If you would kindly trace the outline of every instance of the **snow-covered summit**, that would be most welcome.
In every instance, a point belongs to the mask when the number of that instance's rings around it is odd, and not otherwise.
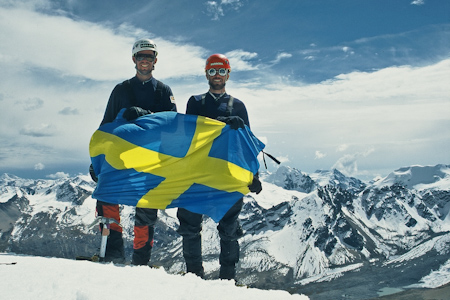
[[[417,165],[398,169],[391,173],[385,178],[374,183],[374,187],[380,188],[387,186],[391,186],[395,184],[400,184],[410,189],[423,190],[429,189],[450,190],[450,165],[439,164],[435,166],[423,166]]]
[[[118,267],[111,264],[102,264],[83,261],[78,261],[56,258],[28,256],[0,253],[0,299],[38,299],[42,300],[65,299],[77,299],[90,300],[107,299],[111,300],[140,299],[172,299],[195,300],[202,299],[227,300],[231,299],[236,300],[309,300],[307,296],[296,294],[292,295],[285,291],[279,290],[262,290],[235,286],[234,281],[218,280],[206,281],[190,274],[184,276],[167,274],[163,269],[154,269],[144,266],[128,266]],[[17,263],[12,265],[3,263]]]

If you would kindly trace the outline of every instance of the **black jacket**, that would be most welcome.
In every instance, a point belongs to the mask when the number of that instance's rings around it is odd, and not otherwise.
[[[117,115],[122,108],[127,108],[133,106],[137,106],[153,112],[170,111],[177,111],[176,105],[174,99],[171,89],[168,85],[162,84],[161,87],[162,97],[155,97],[157,84],[157,80],[153,77],[148,81],[142,83],[136,76],[130,79],[116,85],[111,94],[107,106],[103,119],[100,125],[111,122],[117,117]]]
[[[186,114],[199,115],[215,119],[220,116],[229,116],[227,112],[227,105],[231,95],[225,94],[217,100],[212,97],[208,91],[204,99],[204,104],[202,104],[202,96],[205,94],[199,95],[191,96],[187,104]],[[233,108],[231,112],[231,116],[238,116],[243,119],[245,124],[250,127],[250,125],[246,108],[243,102],[238,99],[233,97],[234,99],[233,104]]]

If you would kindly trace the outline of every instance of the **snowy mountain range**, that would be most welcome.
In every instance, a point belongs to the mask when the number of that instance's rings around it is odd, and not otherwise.
[[[402,168],[375,182],[364,182],[344,175],[337,170],[319,171],[309,174],[282,165],[276,172],[262,174],[263,190],[259,195],[247,194],[240,218],[246,234],[241,240],[241,257],[237,277],[239,283],[262,289],[283,289],[290,292],[308,295],[312,299],[365,299],[376,297],[385,291],[396,291],[419,287],[436,287],[450,282],[450,165],[414,166]],[[30,180],[3,173],[0,179],[0,252],[4,252],[66,258],[97,253],[100,239],[96,226],[89,226],[95,220],[95,201],[90,196],[96,185],[87,175],[57,180]],[[175,208],[159,212],[152,263],[163,266],[168,273],[176,274],[184,270],[180,236],[175,232],[178,226]],[[205,217],[203,229],[203,250],[206,279],[218,278],[219,241],[215,222]],[[131,256],[134,212],[132,207],[122,207],[122,224],[125,230],[127,256]]]

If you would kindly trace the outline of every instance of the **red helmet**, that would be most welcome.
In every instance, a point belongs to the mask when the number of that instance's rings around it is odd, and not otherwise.
[[[212,54],[206,61],[205,71],[206,70],[220,68],[224,68],[229,70],[229,72],[231,71],[231,67],[228,59],[225,55],[221,54]]]

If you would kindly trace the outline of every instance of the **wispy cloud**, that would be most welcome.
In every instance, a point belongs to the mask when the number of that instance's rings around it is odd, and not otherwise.
[[[281,53],[280,53],[276,56],[275,60],[272,61],[272,64],[276,64],[280,62],[280,61],[284,59],[291,58],[292,56],[292,54],[283,52]]]
[[[47,174],[47,178],[54,179],[61,179],[68,178],[69,176],[69,174],[64,172],[56,172],[56,173],[48,175]]]
[[[40,170],[44,170],[45,169],[45,165],[41,163],[38,163],[34,165],[34,169],[40,171]]]
[[[21,129],[20,130],[20,134],[23,135],[35,137],[45,137],[54,136],[56,133],[56,126],[51,124],[41,124],[36,126],[26,125]]]
[[[31,98],[22,102],[22,106],[23,105],[25,111],[31,111],[39,109],[43,107],[44,102],[42,99],[38,98]]]
[[[368,151],[350,154],[347,154],[337,160],[337,161],[332,167],[332,169],[336,169],[342,172],[344,175],[356,177],[359,175],[358,164],[358,158],[365,157],[366,157],[371,154],[374,150],[375,149],[369,149]]]
[[[67,107],[63,108],[63,109],[59,111],[59,114],[66,115],[77,115],[79,114],[79,110],[76,108]]]
[[[237,10],[243,5],[241,1],[239,0],[222,0],[220,1],[207,1],[205,4],[207,9],[207,13],[214,21],[220,20],[220,18],[225,16],[225,11],[232,10]]]
[[[321,159],[325,157],[326,155],[327,154],[323,153],[322,152],[317,150],[316,152],[315,150],[315,159]]]
[[[410,3],[413,5],[424,5],[425,3],[425,1],[423,0],[415,0]]]
[[[341,152],[345,151],[350,147],[346,144],[342,144],[338,146],[336,150],[337,152]]]
[[[235,50],[225,53],[225,54],[230,61],[232,69],[233,70],[245,71],[258,69],[257,68],[257,67],[250,62],[256,58],[258,54],[254,52],[250,52],[239,49],[240,50]]]

